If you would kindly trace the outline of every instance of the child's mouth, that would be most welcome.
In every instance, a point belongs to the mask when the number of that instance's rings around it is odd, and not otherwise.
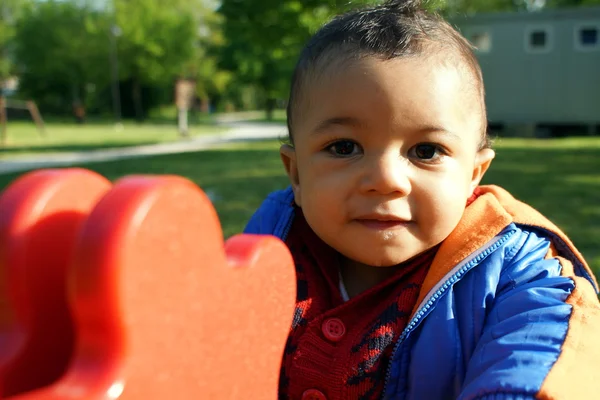
[[[386,215],[382,214],[368,214],[355,219],[357,222],[370,229],[377,230],[391,230],[406,227],[410,222],[409,220],[398,217],[390,214]]]
[[[370,229],[379,230],[389,230],[406,227],[409,223],[408,221],[392,220],[387,220],[365,219],[358,219],[357,222]]]

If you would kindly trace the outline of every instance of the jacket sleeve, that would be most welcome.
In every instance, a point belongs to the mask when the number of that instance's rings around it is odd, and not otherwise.
[[[588,398],[596,392],[600,376],[600,342],[596,337],[600,329],[600,310],[597,297],[591,283],[583,277],[576,276],[571,262],[564,257],[549,257],[550,241],[530,233],[502,273],[497,291],[487,314],[484,330],[469,363],[460,399],[575,399]]]
[[[244,229],[243,233],[248,234],[264,234],[273,235],[284,240],[287,233],[287,229],[294,217],[294,211],[292,204],[294,196],[290,186],[287,189],[271,193],[262,203],[255,213],[251,217]]]

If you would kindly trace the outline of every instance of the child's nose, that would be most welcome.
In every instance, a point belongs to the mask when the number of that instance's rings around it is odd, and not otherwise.
[[[411,189],[409,177],[409,166],[407,161],[396,152],[387,152],[371,159],[365,164],[365,173],[362,182],[362,190],[366,192],[374,192],[387,195],[396,193],[399,195],[405,195],[409,193]]]

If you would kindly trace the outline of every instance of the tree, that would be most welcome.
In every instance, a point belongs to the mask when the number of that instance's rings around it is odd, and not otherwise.
[[[84,103],[87,91],[94,85],[104,86],[108,81],[106,73],[108,62],[106,41],[103,34],[107,22],[103,12],[73,2],[48,0],[50,1],[31,3],[25,8],[16,22],[14,41],[14,55],[16,67],[20,78],[20,89],[22,93],[36,100],[48,111],[65,113],[76,102]]]
[[[224,17],[223,31],[225,39],[221,57],[221,66],[233,72],[240,83],[256,83],[261,89],[265,98],[265,109],[270,120],[277,99],[284,97],[288,90],[289,80],[301,48],[315,31],[336,12],[348,7],[348,1],[320,0],[223,0],[218,12]]]
[[[463,15],[468,15],[483,12],[514,11],[519,9],[519,3],[522,0],[450,0],[439,3],[439,9],[443,15],[454,15],[458,14]]]
[[[100,109],[108,109],[112,79],[111,68],[117,65],[119,70],[118,83],[121,88],[124,110],[130,110],[140,121],[154,101],[171,100],[175,81],[178,77],[196,77],[203,74],[220,75],[217,84],[204,84],[206,92],[218,90],[226,79],[214,68],[215,62],[201,62],[200,57],[207,57],[199,30],[205,14],[210,15],[203,0],[46,0],[32,2],[16,23],[15,56],[22,82],[22,92],[41,102],[47,111],[60,112],[69,109],[73,102],[84,102],[95,105]],[[148,93],[159,96],[144,96]]]
[[[11,44],[13,40],[15,32],[14,26],[16,21],[19,17],[22,10],[28,5],[29,1],[25,0],[2,0],[0,3],[0,83],[11,76],[13,69],[13,50]]]
[[[195,52],[194,56],[188,63],[184,65],[184,75],[195,79],[197,83],[196,94],[205,104],[210,102],[213,106],[217,105],[225,94],[234,77],[231,71],[226,71],[219,68],[218,61],[218,57],[224,42],[222,31],[223,16],[215,12],[215,6],[207,2],[195,8],[196,14],[195,18],[198,22],[198,37],[195,47]]]
[[[128,80],[131,84],[131,92],[137,119],[140,120],[144,117],[145,111],[142,106],[142,87],[147,86],[159,86],[172,85],[175,77],[184,75],[195,53],[199,26],[196,11],[201,2],[196,0],[114,0],[115,9],[114,11],[115,21],[121,32],[118,41],[118,48],[120,75],[121,80]]]

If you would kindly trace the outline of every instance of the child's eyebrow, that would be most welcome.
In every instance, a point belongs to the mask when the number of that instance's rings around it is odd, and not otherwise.
[[[335,126],[343,126],[356,127],[361,125],[359,119],[352,117],[332,117],[334,118],[329,118],[322,121],[312,130],[312,133],[317,134],[327,131],[330,127]]]
[[[462,137],[459,135],[444,128],[438,126],[428,125],[425,126],[421,126],[414,130],[415,133],[421,135],[429,134],[438,133],[444,136],[448,136],[451,140],[462,141]]]
[[[332,126],[339,126],[358,127],[363,125],[359,119],[354,117],[332,117],[324,120],[317,125],[312,131],[313,134],[317,134],[325,132]],[[423,125],[425,126],[420,126],[413,130],[414,133],[418,135],[423,135],[437,133],[449,137],[451,140],[462,141],[461,136],[442,127],[433,125]]]

